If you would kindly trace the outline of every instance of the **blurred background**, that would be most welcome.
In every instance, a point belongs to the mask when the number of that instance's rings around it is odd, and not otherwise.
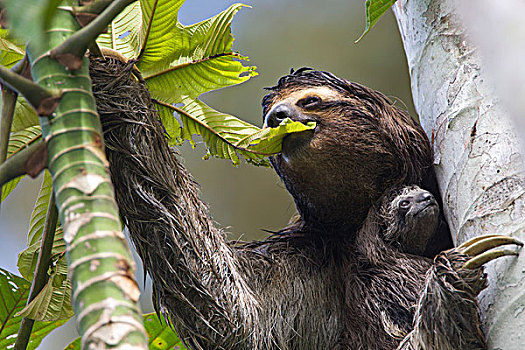
[[[390,10],[357,46],[354,42],[361,34],[365,26],[364,0],[332,0],[328,1],[308,0],[263,0],[243,2],[253,7],[241,10],[236,16],[232,28],[235,37],[234,50],[250,57],[249,64],[258,66],[258,76],[240,85],[205,94],[202,99],[215,109],[229,113],[260,126],[262,122],[260,102],[265,93],[263,88],[274,85],[280,76],[288,73],[291,68],[309,67],[330,71],[337,75],[381,91],[415,116],[410,95],[410,85],[403,49],[393,15]],[[202,161],[205,149],[199,139],[195,150],[186,144],[180,148],[186,165],[201,185],[202,196],[209,206],[212,216],[229,234],[232,239],[239,238],[246,240],[262,239],[267,235],[262,229],[277,230],[285,225],[295,212],[293,201],[272,169],[258,168],[244,163],[235,169],[229,161],[213,159]],[[3,241],[0,251],[0,266],[19,275],[16,265],[17,254],[25,248],[30,215],[42,179],[25,179],[19,187],[2,205],[0,215],[0,230]],[[184,24],[191,24],[211,17],[237,1],[229,0],[187,0],[180,11],[179,20]],[[71,320],[67,325],[52,332],[43,342],[39,349],[54,350],[62,349],[77,336],[74,324]],[[151,282],[143,286],[142,267],[139,260],[137,278],[144,292],[141,298],[144,312],[151,312]]]

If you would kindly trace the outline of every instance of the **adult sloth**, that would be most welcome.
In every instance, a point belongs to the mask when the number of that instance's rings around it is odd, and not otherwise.
[[[433,160],[429,142],[422,128],[409,115],[398,109],[382,94],[366,87],[337,77],[330,73],[303,68],[280,79],[276,86],[268,88],[271,92],[263,98],[263,110],[265,125],[274,127],[286,118],[302,122],[315,121],[317,125],[314,131],[288,135],[283,142],[282,153],[271,158],[272,164],[294,199],[301,219],[297,224],[305,230],[316,230],[335,235],[351,235],[361,225],[371,206],[387,189],[404,184],[415,184],[431,191],[440,202],[440,198],[432,166]],[[440,251],[453,246],[445,224],[429,243],[424,255],[431,257]]]
[[[429,144],[419,126],[392,106],[382,95],[364,87],[338,78],[329,73],[301,70],[283,78],[264,101],[267,124],[275,123],[284,115],[294,119],[315,117],[318,125],[314,132],[285,140],[283,154],[272,159],[274,164],[296,201],[301,218],[297,223],[264,241],[241,245],[227,244],[223,232],[216,228],[197,192],[197,185],[166,142],[163,128],[156,115],[145,87],[131,75],[133,65],[110,61],[92,60],[91,71],[98,108],[105,131],[105,138],[118,204],[133,241],[153,282],[154,300],[158,311],[169,317],[182,339],[194,349],[329,349],[337,347],[348,349],[393,349],[410,330],[407,345],[416,344],[428,328],[412,326],[412,321],[430,263],[424,258],[403,254],[384,242],[379,235],[381,228],[373,208],[362,226],[371,205],[386,188],[404,183],[423,184],[432,177]],[[287,106],[297,112],[283,114],[280,106]],[[473,314],[470,308],[461,320],[467,319]],[[473,333],[470,328],[458,327],[466,332],[461,335]],[[460,343],[455,337],[450,343],[452,348]],[[422,320],[427,308],[417,314]]]

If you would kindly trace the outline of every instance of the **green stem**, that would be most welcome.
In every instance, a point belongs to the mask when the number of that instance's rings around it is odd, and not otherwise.
[[[97,0],[87,5],[75,7],[72,8],[73,13],[86,13],[99,14],[109,6],[113,1],[114,0]]]
[[[37,111],[44,101],[57,95],[51,91],[43,87],[0,65],[0,79],[3,83],[7,85],[12,89],[18,92],[24,96],[31,104]]]
[[[4,163],[7,158],[8,148],[10,135],[18,94],[17,92],[12,90],[6,86],[2,86],[1,91],[2,101],[0,121],[0,166]],[[20,74],[27,63],[27,56],[23,56],[25,57],[10,69],[15,73]],[[2,187],[0,184],[0,199],[2,196]]]
[[[43,138],[46,142],[48,157],[47,165],[52,177],[59,219],[63,228],[69,274],[72,286],[72,303],[75,311],[77,328],[81,336],[82,348],[110,349],[147,349],[147,340],[138,303],[140,292],[134,277],[134,263],[123,233],[104,150],[104,140],[89,77],[89,61],[82,53],[95,37],[131,0],[116,0],[99,17],[82,29],[71,11],[59,7],[52,19],[46,35],[47,40],[37,46],[28,45],[27,53],[30,61],[34,80],[44,86],[62,91],[55,112],[48,118],[40,118]],[[79,65],[69,70],[64,62],[73,58],[74,53],[80,54],[77,58]],[[79,1],[63,0],[64,6],[77,6]]]
[[[10,157],[10,158],[0,165],[0,186],[2,186],[11,180],[19,176],[27,174],[29,170],[28,165],[33,156],[45,149],[45,145],[42,141],[40,142],[36,142],[27,147],[15,154]]]
[[[1,91],[2,99],[1,115],[0,130],[0,165],[6,160],[10,133],[18,94],[12,90],[2,85]]]
[[[27,303],[28,304],[40,293],[48,281],[49,277],[48,272],[51,261],[52,250],[58,218],[58,214],[55,201],[55,196],[51,194],[46,215],[46,220],[44,224],[43,233],[39,254],[29,297]],[[14,348],[14,350],[25,350],[28,344],[34,320],[24,317],[23,317]]]
[[[13,119],[16,101],[18,94],[10,89],[6,87],[2,86],[1,90],[2,100],[1,114],[0,129],[0,166],[4,163],[7,157],[8,146],[11,127]],[[0,184],[0,199],[2,196],[2,187]]]
[[[76,32],[51,52],[51,56],[58,56],[66,54],[71,54],[79,58],[81,58],[91,43],[111,22],[124,8],[136,0],[116,0],[111,3],[99,16],[86,26]]]

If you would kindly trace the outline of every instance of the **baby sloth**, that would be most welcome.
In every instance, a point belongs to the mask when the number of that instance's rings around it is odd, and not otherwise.
[[[434,233],[438,231],[444,224],[439,208],[438,204],[432,193],[414,185],[392,190],[382,198],[381,210],[380,214],[388,225],[382,233],[384,241],[403,252],[422,256],[426,256],[427,247],[433,243]]]
[[[510,237],[497,235],[488,235],[475,238],[456,248],[440,253],[429,266],[422,293],[420,294],[411,329],[399,345],[398,349],[486,349],[486,343],[482,332],[478,309],[477,294],[487,286],[481,265],[491,260],[504,255],[518,255],[514,251],[503,249],[489,250],[504,244],[515,244],[522,247],[522,243]],[[416,186],[407,186],[388,191],[379,201],[380,205],[378,209],[372,208],[360,234],[372,227],[370,221],[377,223],[381,238],[389,245],[402,252],[419,255],[423,253],[442,221],[438,204],[431,193]],[[382,322],[386,331],[394,337],[404,333],[397,325],[386,317],[381,317]],[[424,263],[416,258],[417,263]]]

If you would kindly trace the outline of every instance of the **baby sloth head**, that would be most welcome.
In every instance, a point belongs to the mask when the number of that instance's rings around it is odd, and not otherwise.
[[[437,201],[431,193],[416,186],[407,186],[400,189],[394,190],[383,200],[381,211],[381,216],[384,217],[387,224],[386,228],[383,232],[383,239],[388,243],[397,248],[403,252],[418,255],[423,255],[440,224],[440,211]]]

